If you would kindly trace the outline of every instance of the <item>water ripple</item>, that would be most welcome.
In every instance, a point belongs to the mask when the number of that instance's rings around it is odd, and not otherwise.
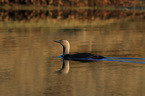
[[[107,57],[101,60],[104,61],[112,61],[121,62],[134,63],[145,64],[145,61],[135,61],[138,60],[145,60],[145,58],[133,58],[119,57]],[[132,61],[127,61],[129,60],[134,60]]]
[[[85,62],[92,61],[109,61],[122,62],[132,63],[145,64],[145,61],[135,61],[138,60],[145,60],[145,58],[133,58],[119,57],[106,57],[102,59],[98,59],[86,58],[74,58],[71,60],[78,61],[85,61],[83,62],[87,61]],[[58,58],[62,58],[63,60],[63,57],[61,56],[57,56]],[[133,61],[128,61],[131,60]]]

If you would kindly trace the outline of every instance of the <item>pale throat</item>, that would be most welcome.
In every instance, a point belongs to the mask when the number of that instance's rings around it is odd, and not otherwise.
[[[70,49],[70,45],[68,44],[66,45],[64,45],[63,48],[63,55],[68,54],[69,54]]]

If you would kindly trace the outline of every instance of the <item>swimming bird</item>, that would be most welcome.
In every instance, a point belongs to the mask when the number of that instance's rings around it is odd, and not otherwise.
[[[60,43],[63,47],[63,52],[62,57],[66,60],[73,60],[82,61],[80,60],[85,61],[85,60],[88,61],[96,59],[102,59],[106,57],[102,56],[101,56],[89,53],[83,53],[69,54],[70,50],[70,44],[68,40],[60,40],[58,41],[54,40],[54,42]]]

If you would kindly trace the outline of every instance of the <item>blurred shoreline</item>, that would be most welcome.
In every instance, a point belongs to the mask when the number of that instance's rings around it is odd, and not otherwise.
[[[70,7],[82,7],[86,6],[89,7],[108,6],[128,6],[126,7],[131,6],[140,6],[144,5],[145,1],[143,0],[1,0],[0,3],[0,5],[8,5],[12,6],[15,5],[13,6],[18,5],[29,5],[44,6],[57,6],[61,7],[63,6],[68,7],[72,6]]]
[[[48,26],[52,27],[57,25],[59,27],[76,27],[74,26],[84,27],[89,25],[90,26],[99,26],[117,22],[124,21],[135,21],[133,20],[143,21],[145,18],[145,12],[143,11],[134,11],[116,10],[101,10],[97,9],[77,10],[12,10],[0,9],[0,27],[4,27],[9,26],[10,27],[18,26],[27,27],[31,26],[44,27],[48,27]]]

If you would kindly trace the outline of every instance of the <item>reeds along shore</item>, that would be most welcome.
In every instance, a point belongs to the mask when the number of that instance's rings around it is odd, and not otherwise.
[[[40,5],[38,6],[44,5],[45,7],[45,5],[60,6],[78,7],[85,6],[91,7],[100,6],[110,5],[111,6],[133,6],[137,4],[143,4],[144,0],[0,0],[0,5]]]
[[[70,19],[77,20],[84,20],[82,21],[88,20],[86,21],[91,20],[102,20],[117,19],[121,19],[133,17],[136,18],[145,19],[145,12],[139,12],[129,11],[113,10],[107,11],[109,10],[10,10],[0,9],[0,21],[33,21],[38,20],[36,21],[44,19],[46,20],[50,19],[49,20],[53,19],[51,20],[72,20]]]

